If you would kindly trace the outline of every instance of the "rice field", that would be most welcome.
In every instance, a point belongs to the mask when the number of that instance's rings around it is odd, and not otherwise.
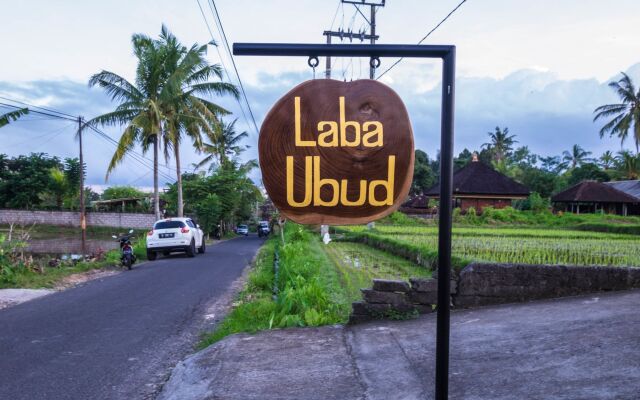
[[[382,279],[407,280],[411,277],[431,277],[431,271],[407,260],[380,250],[374,249],[364,244],[347,242],[332,242],[323,248],[340,273],[342,284],[349,296],[349,301],[356,301],[361,299],[360,288],[369,288],[372,284],[372,280],[377,278]]]
[[[453,230],[453,254],[474,261],[537,264],[579,265],[632,266],[640,267],[640,238],[636,235],[567,230],[562,229],[522,228],[486,228],[460,227]],[[437,249],[437,228],[429,226],[406,226],[378,225],[371,233],[414,245],[423,246],[433,250]],[[345,228],[352,231],[365,231],[366,227],[357,226]]]

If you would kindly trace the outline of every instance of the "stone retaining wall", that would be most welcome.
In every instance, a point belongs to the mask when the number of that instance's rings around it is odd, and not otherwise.
[[[451,282],[452,306],[459,308],[464,308],[495,304],[519,302],[584,294],[605,291],[626,290],[640,287],[640,268],[578,266],[472,263],[463,269]],[[395,317],[399,314],[422,313],[431,312],[437,304],[437,273],[435,279],[410,279],[410,284],[404,281],[382,280],[374,280],[372,289],[362,289],[363,301],[353,303],[349,323],[358,323],[377,318]]]
[[[66,226],[79,226],[80,219],[79,212],[69,211],[38,211],[26,210],[0,209],[0,224],[8,224],[12,223],[29,225],[34,223],[39,224]],[[96,226],[145,229],[151,227],[155,221],[155,217],[153,214],[129,213],[87,212],[87,225],[92,226]]]
[[[458,278],[459,288],[458,292],[453,298],[455,307],[470,307],[494,304],[518,302],[583,294],[602,291],[624,290],[635,288],[640,288],[640,268],[579,266],[473,263],[464,268],[460,273]]]
[[[349,323],[353,324],[378,318],[399,317],[416,313],[424,314],[432,312],[437,301],[437,279],[423,279],[411,278],[410,282],[389,280],[374,279],[372,289],[361,289],[363,296],[363,301],[353,303]],[[456,281],[451,281],[451,292],[455,294],[457,285]]]

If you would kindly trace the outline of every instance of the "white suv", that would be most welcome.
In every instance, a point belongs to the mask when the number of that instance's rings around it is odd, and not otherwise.
[[[147,234],[147,239],[146,243],[147,249],[147,258],[152,261],[156,259],[158,251],[168,256],[171,252],[178,251],[185,252],[188,257],[194,257],[196,252],[201,253],[205,253],[205,240],[203,232],[198,225],[193,222],[190,218],[168,218],[156,222],[151,230]]]

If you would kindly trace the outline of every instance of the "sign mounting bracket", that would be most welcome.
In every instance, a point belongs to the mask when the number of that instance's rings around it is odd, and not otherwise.
[[[282,43],[233,43],[233,54],[240,56],[296,56],[313,58],[321,56],[342,57],[366,57],[372,59],[387,57],[441,59],[443,63],[442,81],[440,179],[440,200],[438,242],[438,305],[437,311],[435,399],[444,400],[448,398],[450,319],[450,286],[451,262],[453,155],[455,87],[455,69],[456,49],[453,45],[358,44],[304,44]]]

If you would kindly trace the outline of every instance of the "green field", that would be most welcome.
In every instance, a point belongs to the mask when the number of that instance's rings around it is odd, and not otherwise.
[[[454,227],[453,232],[453,254],[468,260],[507,263],[581,265],[640,266],[640,238],[636,235],[581,231],[566,229],[516,227]],[[344,228],[353,232],[366,232],[395,241],[433,250],[437,249],[437,228],[433,226],[399,226],[378,224],[375,230],[369,231],[364,227],[359,226]]]

